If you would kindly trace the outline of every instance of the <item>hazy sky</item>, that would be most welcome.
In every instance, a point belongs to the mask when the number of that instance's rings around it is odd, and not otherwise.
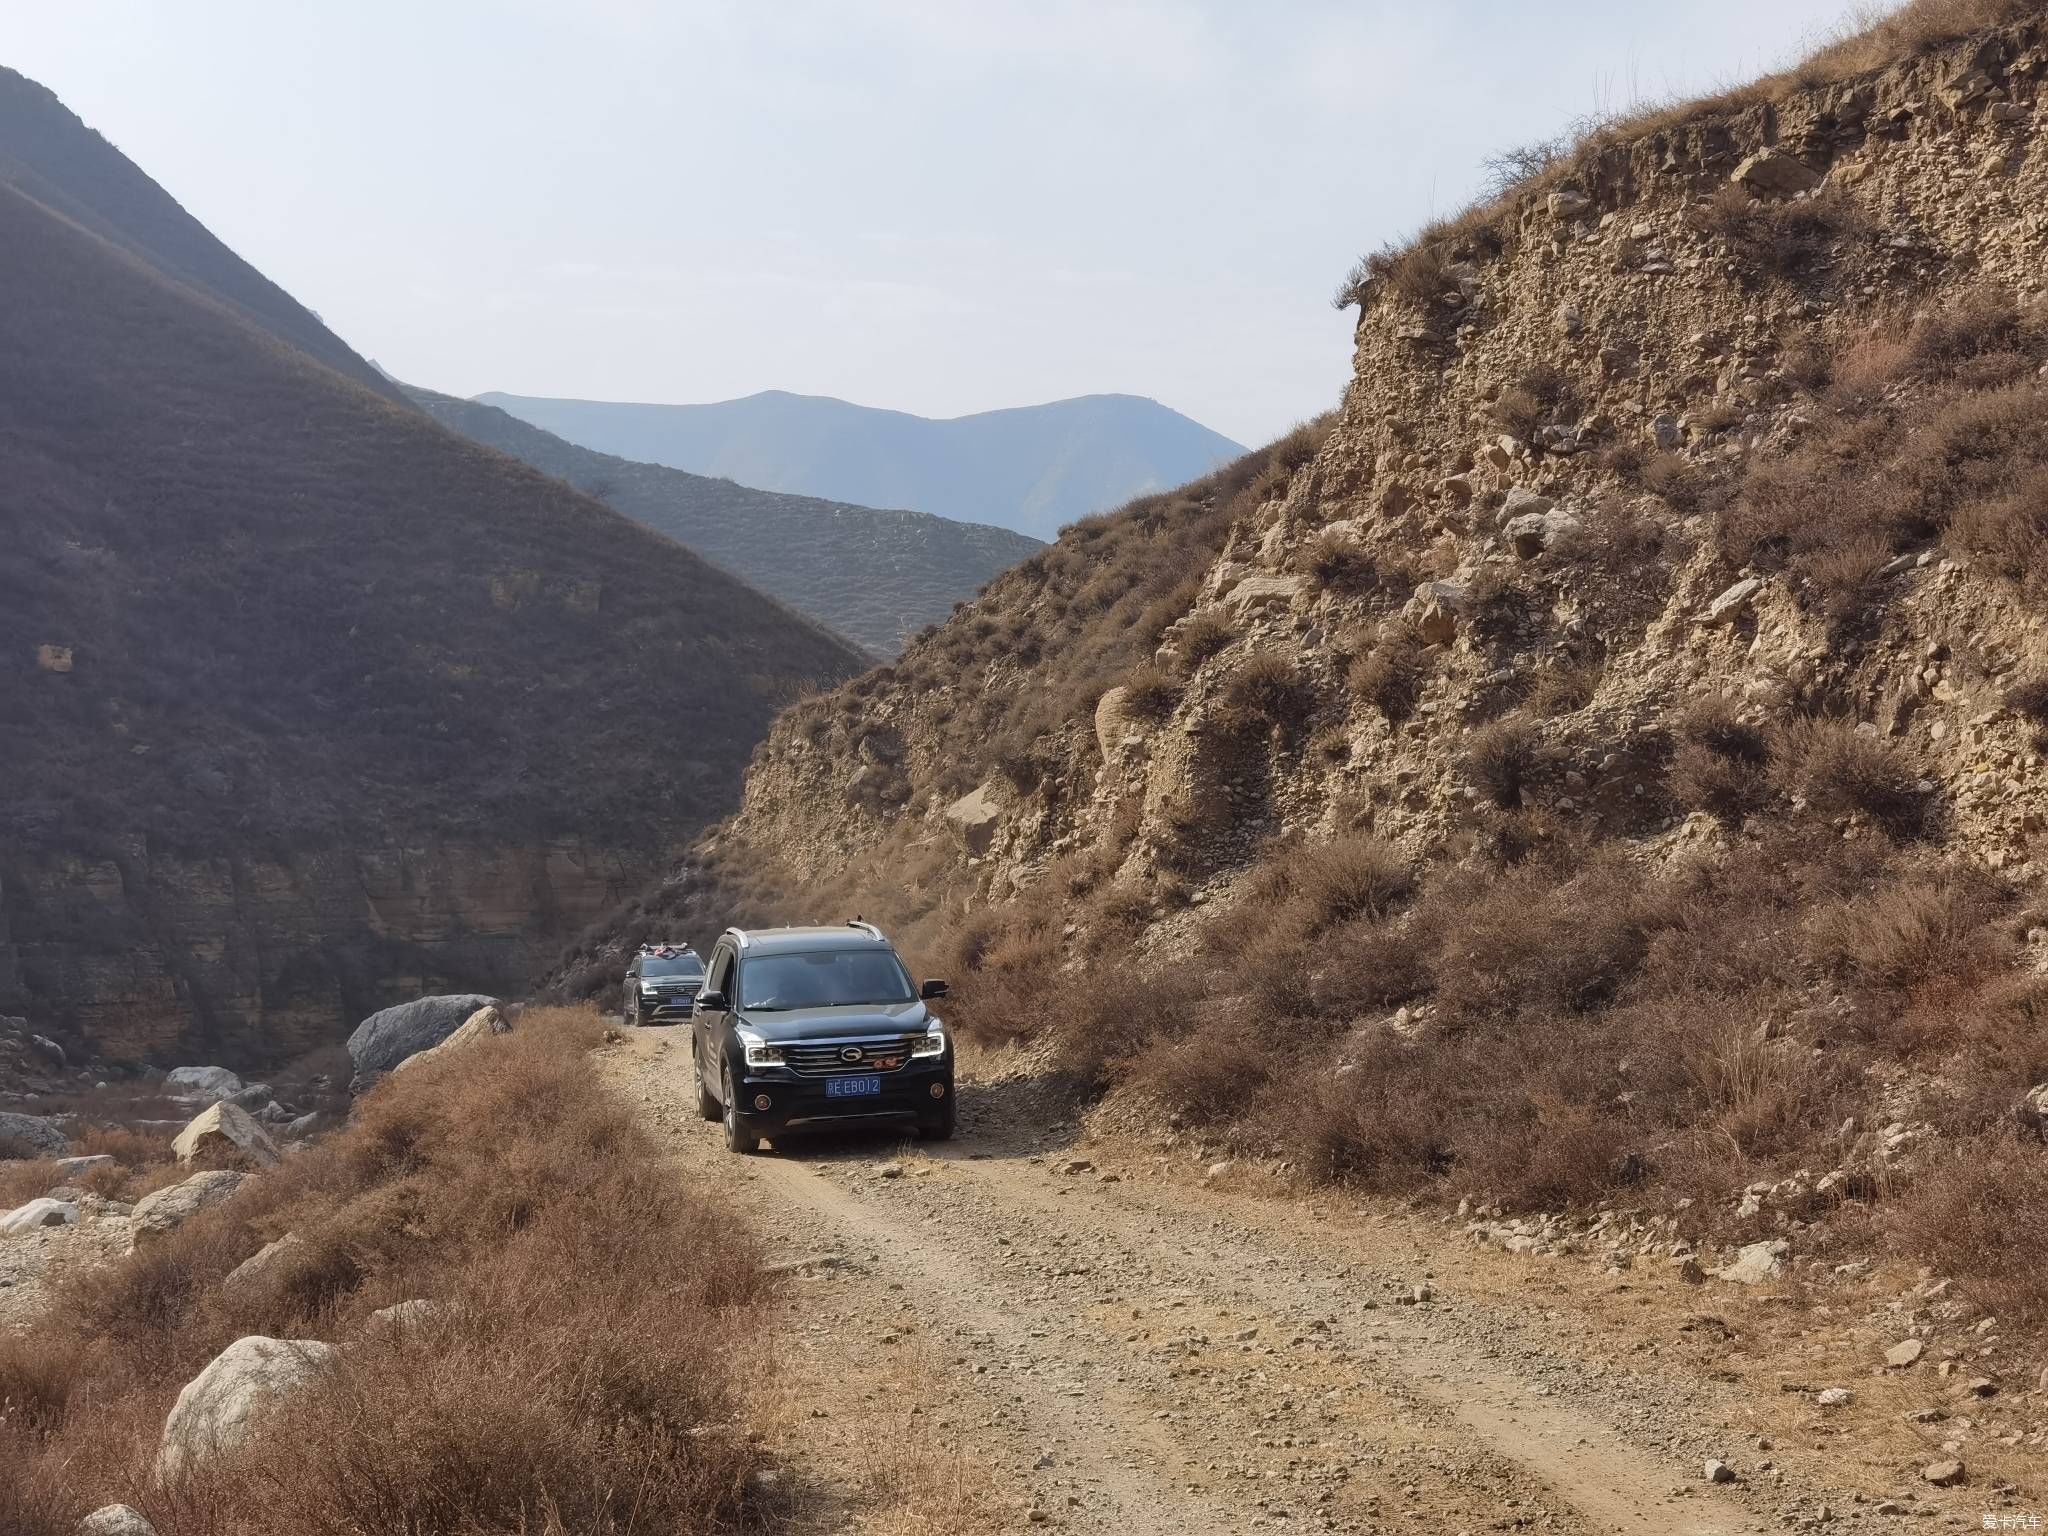
[[[1328,299],[1358,253],[1469,200],[1490,152],[1554,133],[1579,114],[1738,79],[1783,60],[1842,14],[1842,0],[1454,0],[1410,4],[1271,0],[95,0],[0,0],[0,61],[43,81],[244,255],[401,378],[443,389],[696,402],[781,387],[940,416],[1105,390],[1150,394],[1243,441],[1258,441],[1335,402],[1348,367],[1350,321]]]

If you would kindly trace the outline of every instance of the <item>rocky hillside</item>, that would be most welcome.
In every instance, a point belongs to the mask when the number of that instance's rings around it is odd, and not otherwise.
[[[151,259],[159,247],[103,235],[75,212],[115,177],[0,184],[0,523],[8,547],[0,583],[0,1008],[63,1044],[114,1060],[175,1057],[243,1065],[333,1040],[376,1005],[435,983],[498,992],[522,985],[538,945],[552,948],[734,801],[742,763],[775,712],[811,686],[844,678],[863,660],[852,646],[585,495],[455,435],[251,320],[252,289],[226,301]],[[104,167],[102,142],[53,148],[47,121],[4,147],[60,179],[66,166]]]
[[[921,512],[882,509],[767,491],[579,447],[493,406],[412,387],[410,397],[443,424],[563,480],[696,551],[787,604],[862,644],[877,657],[893,657],[912,633],[947,616],[955,602],[972,597],[994,574],[1039,549],[1041,541],[989,525],[959,522]]]
[[[905,507],[975,523],[992,523],[1038,539],[1050,538],[1063,524],[1141,493],[1178,483],[1240,453],[1242,447],[1153,400],[1128,395],[1098,395],[937,420],[828,398],[769,391],[742,399],[701,405],[667,405],[535,398],[489,392],[478,399],[585,447],[768,489],[884,507]]]
[[[889,666],[785,714],[748,775],[744,812],[622,927],[688,922],[720,902],[882,912],[963,982],[960,1015],[1110,1089],[1100,1113],[1291,1161],[1319,1176],[1512,1211],[1631,1206],[1675,1213],[1687,1240],[1785,1243],[1786,1262],[1821,1275],[1830,1244],[1888,1244],[1963,1277],[1976,1306],[2048,1322],[2048,1291],[2003,1235],[2048,1213],[2041,1110],[2048,1105],[2048,925],[2038,875],[2048,811],[2048,661],[2039,638],[2048,488],[2048,142],[2039,117],[2048,30],[2038,4],[1919,4],[1781,77],[1525,154],[1528,176],[1497,199],[1362,263],[1343,296],[1358,306],[1355,378],[1332,417],[1201,482],[1082,523]]]

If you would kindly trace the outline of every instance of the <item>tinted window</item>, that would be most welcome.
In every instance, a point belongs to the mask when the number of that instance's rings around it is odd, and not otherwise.
[[[714,954],[712,972],[709,989],[729,994],[730,990],[732,955],[730,949],[721,949]]]
[[[678,977],[686,979],[697,979],[703,976],[703,964],[696,955],[680,955],[667,958],[656,956],[643,957],[640,970],[645,977]]]
[[[772,1010],[860,1004],[896,1004],[915,1000],[908,976],[892,951],[865,947],[861,949],[752,956],[742,969],[742,1008]]]

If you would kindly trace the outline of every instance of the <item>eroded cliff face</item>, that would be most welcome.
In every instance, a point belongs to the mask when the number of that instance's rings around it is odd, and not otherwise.
[[[425,992],[471,990],[516,995],[565,940],[643,884],[665,859],[664,851],[605,849],[569,839],[515,846],[425,841],[267,856],[250,853],[203,859],[164,854],[138,834],[97,858],[16,859],[0,875],[0,1011],[28,1015],[41,1028],[108,1062],[171,1064],[203,1061],[237,1068],[269,1065],[339,1041],[366,1013]]]
[[[1451,231],[1413,274],[1368,284],[1357,328],[1355,377],[1315,456],[1192,559],[1186,603],[1140,669],[1038,731],[1028,773],[1007,766],[994,737],[1056,682],[1074,609],[1093,535],[1069,535],[882,672],[785,716],[754,763],[730,842],[771,858],[793,882],[899,895],[903,909],[929,909],[939,888],[972,905],[1027,889],[1064,855],[1087,855],[1162,914],[1205,885],[1220,894],[1249,851],[1273,833],[1364,826],[1425,858],[1444,850],[1483,799],[1467,763],[1475,728],[1517,709],[1546,750],[1519,800],[1630,838],[1645,853],[1721,839],[1724,829],[1673,801],[1660,782],[1679,706],[1710,695],[1766,720],[1826,699],[1914,753],[1944,807],[1951,839],[1997,869],[2026,863],[2048,789],[2030,722],[2000,702],[2003,684],[2042,662],[2038,628],[2010,579],[1932,538],[1871,563],[1867,622],[1844,626],[1799,571],[1742,563],[1678,488],[1797,453],[1825,413],[1803,372],[1814,349],[1839,359],[1977,291],[2030,303],[2048,280],[2048,153],[2036,101],[2048,60],[2041,24],[2032,21],[1857,79],[1683,121],[1580,156]],[[1293,668],[1272,732],[1243,730],[1240,673],[1264,655]],[[1359,693],[1362,660],[1406,644],[1413,696],[1390,713]]]

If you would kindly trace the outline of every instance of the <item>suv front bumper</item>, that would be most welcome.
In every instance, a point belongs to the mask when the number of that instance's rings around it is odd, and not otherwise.
[[[737,1118],[746,1131],[771,1139],[779,1130],[879,1122],[937,1123],[945,1113],[954,1091],[953,1054],[950,1048],[943,1057],[913,1059],[900,1068],[880,1075],[879,1094],[842,1097],[827,1097],[828,1077],[799,1074],[787,1068],[750,1068],[736,1086]],[[754,1108],[758,1097],[766,1095],[770,1105],[766,1110]]]

